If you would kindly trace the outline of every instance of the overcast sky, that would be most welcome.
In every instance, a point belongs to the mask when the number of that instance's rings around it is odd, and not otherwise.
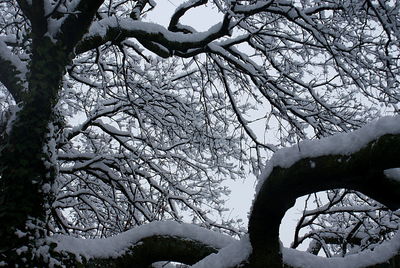
[[[227,207],[231,210],[226,214],[231,218],[240,218],[244,220],[246,227],[248,213],[250,210],[251,204],[254,197],[255,189],[256,179],[253,175],[249,174],[245,180],[241,180],[234,182],[230,181],[226,183],[230,188],[232,192],[227,201]],[[188,25],[194,28],[198,31],[205,31],[215,24],[222,20],[222,15],[218,14],[216,10],[211,9],[211,5],[205,5],[191,10],[185,14],[181,21],[182,24]],[[157,5],[155,9],[148,13],[145,20],[163,25],[168,26],[170,17],[173,12],[183,1],[179,0],[164,0],[160,1],[156,1]],[[281,225],[281,240],[287,248],[293,240],[293,234],[297,219],[301,216],[301,212],[303,207],[304,197],[301,201],[297,201],[295,206],[286,213]],[[264,127],[261,127],[260,132],[264,132]],[[307,248],[307,245],[301,248]]]

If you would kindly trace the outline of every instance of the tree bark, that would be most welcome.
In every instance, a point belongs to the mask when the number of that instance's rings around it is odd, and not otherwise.
[[[43,151],[48,131],[48,124],[52,120],[54,107],[58,99],[58,93],[67,60],[67,56],[62,47],[52,42],[49,38],[44,37],[33,41],[32,58],[30,68],[29,89],[19,111],[13,124],[12,129],[0,156],[1,169],[0,216],[0,248],[1,252],[13,255],[16,249],[29,244],[29,234],[22,238],[17,238],[15,232],[18,230],[24,233],[34,231],[27,229],[26,225],[29,218],[44,222],[48,203],[52,196],[50,190],[54,177],[51,167],[44,165],[48,155]],[[9,265],[21,264],[21,256],[7,257]]]

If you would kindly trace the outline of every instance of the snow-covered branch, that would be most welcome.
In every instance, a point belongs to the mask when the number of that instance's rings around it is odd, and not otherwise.
[[[0,81],[7,89],[13,97],[16,103],[21,102],[23,98],[24,92],[26,92],[26,67],[24,63],[9,49],[3,40],[0,40]]]
[[[236,241],[228,236],[199,227],[189,224],[181,224],[174,222],[154,222],[146,225],[129,230],[116,236],[104,239],[84,239],[74,238],[67,236],[57,236],[50,238],[49,242],[57,244],[54,251],[63,255],[72,254],[77,261],[88,265],[117,266],[121,267],[131,265],[140,268],[145,268],[158,261],[174,261],[192,265],[193,264],[224,247]]]
[[[229,34],[229,16],[225,16],[223,22],[217,24],[210,28],[208,31],[200,33],[192,33],[188,34],[172,32],[159,25],[151,23],[139,21],[128,18],[123,18],[111,17],[93,23],[88,33],[78,45],[76,49],[76,53],[79,54],[98,47],[108,42],[118,43],[128,38],[137,38],[135,39],[150,41],[162,46],[173,54],[173,51],[177,51],[186,52],[191,49],[200,48],[221,37]]]
[[[359,191],[373,198],[393,210],[400,209],[400,203],[398,197],[400,193],[400,180],[387,177],[384,170],[400,167],[399,156],[399,117],[383,118],[356,131],[349,134],[340,134],[314,142],[303,142],[294,147],[278,151],[272,158],[259,183],[257,196],[254,201],[249,223],[250,240],[253,247],[253,252],[250,259],[265,266],[265,261],[271,265],[279,265],[281,261],[279,240],[279,224],[287,209],[294,205],[296,198],[309,193],[338,188],[345,188]]]

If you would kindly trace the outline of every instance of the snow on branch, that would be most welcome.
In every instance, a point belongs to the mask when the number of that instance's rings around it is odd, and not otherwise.
[[[22,100],[22,96],[24,91],[24,84],[22,81],[27,78],[25,77],[26,73],[26,67],[24,63],[15,55],[11,51],[4,42],[0,39],[0,81],[8,90],[13,97],[16,102],[20,102]]]
[[[230,19],[228,15],[226,15],[223,20],[224,21],[213,26],[206,32],[187,34],[172,32],[162,26],[157,24],[139,21],[128,18],[121,18],[111,17],[92,23],[88,33],[78,45],[76,49],[76,53],[79,54],[87,51],[107,42],[112,42],[121,41],[130,38],[144,39],[148,42],[153,42],[158,45],[160,45],[171,51],[177,50],[185,52],[190,49],[202,47],[208,44],[212,41],[229,34],[228,28]]]
[[[168,30],[176,32],[185,32],[185,30],[189,30],[186,28],[188,27],[182,28],[182,25],[179,25],[179,21],[182,16],[184,16],[185,13],[192,8],[197,7],[203,5],[207,3],[207,0],[192,0],[185,2],[179,6],[177,8],[171,18],[170,23],[168,27]]]
[[[348,133],[342,133],[334,135],[318,140],[305,140],[292,147],[281,149],[274,154],[269,161],[260,178],[257,188],[259,191],[261,186],[268,178],[275,167],[289,168],[302,159],[313,158],[332,155],[343,155],[345,161],[345,156],[349,156],[354,153],[365,147],[371,142],[385,135],[392,134],[400,134],[400,116],[395,116],[393,117],[383,117],[378,120],[374,121],[355,131]]]
[[[316,141],[304,141],[293,147],[280,150],[273,156],[261,178],[257,190],[257,194],[254,201],[249,223],[250,240],[254,250],[251,257],[251,261],[265,265],[266,258],[269,265],[280,265],[282,259],[280,251],[279,236],[279,226],[284,214],[295,202],[296,198],[309,193],[336,188],[345,188],[359,191],[368,195],[391,209],[400,209],[400,203],[398,197],[400,193],[400,182],[386,176],[384,170],[400,167],[399,155],[400,149],[400,116],[394,117],[385,117],[373,122],[358,130],[347,134],[340,134]]]
[[[384,170],[399,167],[400,136],[400,116],[382,118],[354,132],[335,135],[331,137],[315,141],[304,141],[294,147],[280,150],[272,158],[261,179],[256,198],[254,202],[249,225],[250,245],[246,237],[239,241],[227,236],[189,224],[181,224],[173,222],[155,222],[144,225],[107,239],[81,239],[58,235],[51,238],[51,242],[58,244],[54,251],[73,253],[81,261],[93,260],[97,261],[128,262],[144,265],[161,260],[167,255],[169,260],[180,261],[191,265],[197,262],[193,267],[199,268],[212,266],[222,268],[235,267],[247,259],[249,263],[245,267],[265,267],[266,264],[275,267],[284,263],[290,267],[355,267],[366,267],[396,259],[400,249],[400,235],[396,234],[391,240],[376,247],[373,252],[368,251],[343,258],[327,259],[289,249],[281,249],[279,242],[279,227],[281,219],[288,208],[293,205],[296,198],[307,193],[332,188],[351,188],[367,194],[391,208],[396,209],[400,207],[398,199],[400,191],[400,182],[393,178],[393,171],[389,178]],[[167,248],[168,256],[165,252],[162,248]],[[190,257],[185,260],[183,256]]]
[[[72,253],[76,258],[78,262],[87,261],[96,261],[109,259],[111,263],[126,258],[130,261],[136,260],[135,264],[141,263],[143,265],[163,260],[185,261],[187,263],[192,264],[210,254],[215,252],[219,249],[227,246],[236,240],[226,235],[208,230],[191,224],[181,224],[171,221],[169,222],[154,222],[141,226],[135,228],[115,236],[103,239],[88,239],[74,238],[69,236],[59,235],[49,238],[51,243],[57,243],[55,251],[61,253]],[[160,256],[164,253],[169,255]]]
[[[374,265],[383,263],[394,262],[394,258],[399,258],[400,246],[400,232],[398,232],[392,239],[376,247],[373,251],[369,250],[342,258],[342,257],[327,258],[313,255],[308,253],[301,252],[293,249],[285,248],[282,251],[284,263],[291,266],[299,268],[317,268],[321,267],[330,268],[335,268],[339,267],[344,268],[363,268],[374,267]]]

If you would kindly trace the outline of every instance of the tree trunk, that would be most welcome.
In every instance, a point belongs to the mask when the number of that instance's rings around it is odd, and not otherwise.
[[[50,190],[54,177],[51,166],[45,164],[49,156],[43,151],[48,131],[48,125],[54,115],[53,110],[58,98],[58,93],[67,60],[67,55],[59,45],[55,44],[47,36],[33,40],[32,55],[28,83],[28,92],[20,105],[20,109],[17,113],[10,132],[0,156],[1,169],[0,202],[0,250],[6,257],[8,265],[22,265],[24,261],[24,254],[27,260],[31,259],[29,250],[20,255],[16,255],[16,250],[24,246],[30,247],[34,240],[40,239],[44,234],[44,230],[38,230],[36,224],[41,221],[45,222],[47,206],[52,197]],[[36,220],[27,226],[28,219]],[[21,231],[17,237],[16,231]]]

